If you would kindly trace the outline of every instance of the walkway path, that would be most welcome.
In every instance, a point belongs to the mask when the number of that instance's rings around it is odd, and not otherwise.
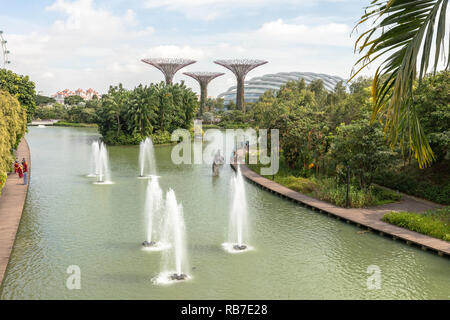
[[[268,191],[276,194],[282,197],[307,206],[314,210],[318,210],[333,216],[339,219],[343,219],[348,223],[353,223],[360,227],[363,226],[371,230],[377,231],[381,235],[386,234],[392,236],[394,240],[398,238],[404,240],[409,244],[413,243],[420,246],[424,250],[429,249],[435,251],[440,255],[444,255],[450,258],[450,242],[438,239],[386,223],[380,220],[384,214],[392,210],[401,211],[405,210],[419,212],[438,207],[440,206],[427,201],[423,201],[413,197],[407,196],[403,196],[402,201],[395,203],[369,208],[354,208],[348,209],[336,206],[326,202],[313,198],[292,190],[277,183],[269,179],[264,178],[244,165],[240,164],[241,170],[244,177]],[[231,165],[235,169],[235,165]]]
[[[0,285],[1,285],[15,239],[18,228],[20,222],[25,201],[28,190],[28,185],[23,185],[23,179],[19,179],[17,174],[9,174],[4,188],[0,197]],[[28,143],[23,137],[17,149],[16,157],[21,161],[23,157],[26,159],[30,168],[30,153]],[[30,171],[27,178],[30,178]]]

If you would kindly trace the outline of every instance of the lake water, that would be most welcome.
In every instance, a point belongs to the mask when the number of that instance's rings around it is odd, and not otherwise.
[[[113,185],[96,185],[89,179],[91,143],[99,138],[96,129],[49,127],[44,129],[31,127],[27,136],[31,151],[31,183],[16,241],[0,292],[0,299],[352,299],[450,299],[450,260],[371,233],[357,234],[360,229],[277,197],[246,182],[245,186],[249,210],[250,244],[254,250],[238,254],[227,253],[221,246],[227,237],[231,176],[235,174],[227,164],[221,168],[219,177],[212,177],[210,165],[174,165],[170,158],[172,146],[155,146],[155,155],[161,187],[165,193],[171,187],[184,208],[191,280],[168,285],[156,285],[153,280],[161,270],[161,252],[149,252],[141,250],[141,243],[145,238],[144,205],[147,180],[137,179],[139,147],[108,147]],[[80,266],[81,273],[81,290],[67,290],[67,268],[72,265]],[[368,268],[371,264],[378,266],[381,272],[381,290],[367,289]]]

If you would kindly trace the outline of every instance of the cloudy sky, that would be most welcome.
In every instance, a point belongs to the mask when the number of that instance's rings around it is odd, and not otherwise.
[[[156,69],[139,61],[146,57],[182,57],[196,59],[197,63],[187,67],[181,71],[225,71],[226,75],[215,80],[210,84],[209,94],[215,96],[235,84],[235,78],[229,71],[213,63],[214,59],[239,58],[267,59],[269,63],[252,71],[247,79],[268,73],[296,71],[307,71],[332,74],[347,78],[357,57],[353,52],[353,44],[357,34],[351,35],[353,27],[370,0],[39,0],[11,1],[1,0],[0,27],[6,39],[11,61],[10,69],[21,74],[28,74],[43,94],[50,95],[61,89],[93,88],[102,93],[106,92],[109,86],[123,83],[125,87],[132,88],[140,83],[160,82],[164,76]],[[184,81],[198,93],[198,83],[179,72],[173,81]]]

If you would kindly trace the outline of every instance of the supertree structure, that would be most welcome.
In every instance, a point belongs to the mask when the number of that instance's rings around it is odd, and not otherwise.
[[[164,74],[166,83],[171,84],[174,76],[177,71],[188,65],[192,64],[196,62],[195,60],[186,59],[172,58],[154,58],[152,59],[142,59],[141,61],[148,64],[152,65],[158,69]]]
[[[224,73],[214,72],[185,72],[184,74],[193,78],[199,82],[200,87],[201,91],[200,100],[200,110],[199,112],[200,116],[202,115],[204,110],[205,110],[207,97],[207,87],[209,83],[209,82],[218,77],[224,75]]]
[[[244,91],[244,83],[245,77],[248,73],[250,71],[257,67],[267,63],[267,61],[262,60],[240,59],[232,59],[228,60],[217,60],[213,62],[218,64],[232,71],[235,75],[237,79],[236,108],[241,111],[245,112]]]

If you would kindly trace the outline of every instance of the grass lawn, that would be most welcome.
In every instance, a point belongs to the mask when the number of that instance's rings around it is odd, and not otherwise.
[[[94,128],[98,127],[97,124],[89,123],[72,123],[63,121],[59,121],[55,123],[54,122],[53,126],[57,126],[74,127],[94,127]]]
[[[429,210],[426,213],[422,214],[407,212],[391,212],[386,214],[382,219],[384,221],[395,225],[404,228],[440,239],[450,241],[450,205],[441,209]]]

